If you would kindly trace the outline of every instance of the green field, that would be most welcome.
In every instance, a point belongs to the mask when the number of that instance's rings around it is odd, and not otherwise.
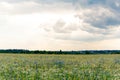
[[[118,55],[113,54],[113,55],[75,55],[51,55],[33,54],[0,54],[0,80],[120,80],[120,57],[119,53]]]

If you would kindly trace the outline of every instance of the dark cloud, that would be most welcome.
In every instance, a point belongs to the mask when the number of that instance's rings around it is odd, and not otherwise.
[[[116,13],[120,12],[120,0],[79,0],[74,3],[76,3],[76,7],[78,7],[79,4],[79,8],[78,9],[82,8],[80,7],[85,8],[89,8],[90,9],[91,8],[100,6],[101,7],[107,8],[112,11]]]
[[[89,18],[87,15],[87,19],[84,20],[85,22],[90,24],[95,27],[100,28],[109,28],[109,26],[116,26],[120,25],[120,18],[119,20],[118,16],[114,16],[110,15],[108,16],[104,16],[104,14],[103,14],[100,16],[99,17],[97,13],[92,16],[89,15]],[[107,13],[106,12],[106,14],[107,14]],[[94,17],[93,18],[93,16],[94,16]]]
[[[111,26],[115,26],[113,27],[120,25],[120,13],[119,15],[120,11],[120,0],[79,0],[79,3],[76,3],[76,4],[78,8],[78,4],[79,4],[79,8],[76,9],[79,11],[78,14],[80,13],[84,14],[81,16],[82,15],[78,15],[80,19],[81,19],[86,23],[91,25],[91,26],[103,29],[107,28],[106,29],[110,27]]]

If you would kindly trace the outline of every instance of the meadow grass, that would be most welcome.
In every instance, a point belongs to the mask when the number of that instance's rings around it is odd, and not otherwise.
[[[0,80],[120,80],[120,56],[119,54],[99,55],[57,55],[51,54],[53,55],[33,54],[0,54]]]

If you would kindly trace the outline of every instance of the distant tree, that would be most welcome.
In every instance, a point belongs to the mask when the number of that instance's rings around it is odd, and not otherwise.
[[[90,51],[85,51],[85,54],[91,54]]]
[[[59,54],[62,54],[62,50],[61,51],[60,49]]]
[[[41,51],[37,50],[32,53],[36,54],[41,53],[39,52]]]

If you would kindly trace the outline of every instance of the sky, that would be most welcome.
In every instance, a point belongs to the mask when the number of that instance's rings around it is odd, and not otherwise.
[[[0,0],[0,48],[3,49],[21,49],[40,50],[105,50],[120,49],[120,0]]]

